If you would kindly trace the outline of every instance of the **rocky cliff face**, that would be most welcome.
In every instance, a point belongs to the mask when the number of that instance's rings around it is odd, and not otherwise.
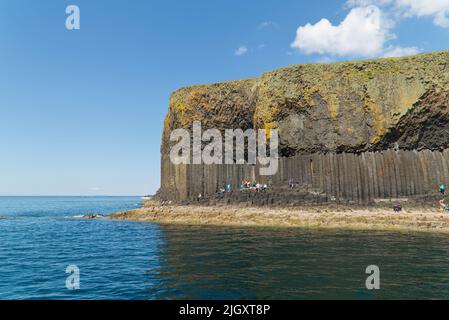
[[[359,152],[385,149],[398,143],[401,149],[440,149],[448,146],[449,140],[445,138],[449,120],[449,51],[403,58],[329,64],[296,65],[265,73],[259,78],[216,84],[187,87],[175,92],[170,99],[170,109],[165,121],[163,145],[163,153],[167,151],[169,133],[176,128],[189,128],[194,120],[200,120],[205,128],[279,128],[281,154],[288,156],[304,152]]]
[[[291,158],[295,156],[311,154],[358,154],[395,149],[420,151],[425,150],[434,151],[446,149],[449,145],[449,51],[402,58],[328,64],[296,65],[265,73],[258,78],[216,84],[187,87],[173,93],[165,122],[162,145],[163,190],[175,190],[179,194],[179,185],[183,183],[186,195],[190,186],[187,177],[173,172],[182,168],[169,168],[168,159],[170,131],[180,128],[191,128],[193,120],[201,121],[203,128],[234,129],[279,128],[280,150],[281,157]]]

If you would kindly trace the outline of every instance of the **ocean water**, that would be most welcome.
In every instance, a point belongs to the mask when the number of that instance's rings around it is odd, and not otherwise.
[[[77,218],[81,214],[98,213],[105,214],[138,207],[141,200],[137,197],[0,197],[0,299],[309,299],[449,299],[449,236],[436,234],[360,231],[322,231],[299,229],[208,227],[192,226],[162,226],[158,224],[114,221],[108,219],[88,220]],[[364,283],[369,275],[365,273],[367,265],[377,265],[380,270],[380,290],[367,290]],[[66,289],[66,268],[74,264],[80,269],[80,290]]]

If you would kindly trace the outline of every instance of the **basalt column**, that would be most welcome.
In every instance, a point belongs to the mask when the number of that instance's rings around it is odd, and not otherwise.
[[[193,199],[200,194],[206,196],[215,194],[227,185],[236,190],[243,179],[267,184],[282,191],[291,180],[311,194],[334,202],[368,204],[378,200],[425,196],[435,192],[441,183],[449,184],[449,51],[401,58],[326,64],[295,65],[265,73],[256,78],[214,84],[185,87],[172,94],[168,113],[165,120],[161,150],[161,187],[157,195],[164,199],[177,201]],[[192,134],[193,121],[200,121],[203,132],[208,129],[218,129],[224,137],[225,130],[272,129],[279,131],[279,160],[277,173],[272,176],[261,176],[259,165],[213,164],[186,164],[174,165],[170,160],[170,150],[177,142],[170,138],[175,129],[185,129]],[[201,149],[208,144],[203,140]]]

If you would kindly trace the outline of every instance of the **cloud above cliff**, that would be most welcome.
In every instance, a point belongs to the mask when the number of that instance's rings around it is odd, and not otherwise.
[[[407,48],[390,46],[391,47],[386,48],[385,52],[383,53],[382,57],[387,58],[394,57],[398,57],[414,55],[415,55],[421,52],[420,51],[417,47],[405,47]]]
[[[342,22],[338,25],[333,25],[328,19],[323,19],[315,24],[307,24],[298,28],[296,33],[296,37],[291,47],[297,49],[306,54],[327,54],[341,56],[361,56],[366,57],[381,56],[385,50],[385,43],[395,37],[391,32],[393,22],[386,18],[381,10],[377,6],[371,5],[370,6],[353,8]]]
[[[347,5],[351,7],[357,7],[362,6],[375,5],[383,9],[399,18],[422,17],[429,17],[433,19],[433,23],[437,26],[445,28],[449,28],[449,0],[348,0]]]
[[[237,56],[241,56],[247,53],[248,52],[248,48],[245,46],[241,46],[233,53]]]
[[[329,54],[342,56],[349,55],[355,55],[370,56],[380,53],[388,35],[388,29],[384,24],[381,11],[376,6],[367,6],[369,7],[354,8],[340,24],[335,26],[327,19],[323,19],[315,24],[307,24],[298,28],[296,34],[296,38],[290,47],[298,49],[302,52],[308,54],[318,53],[319,54]]]

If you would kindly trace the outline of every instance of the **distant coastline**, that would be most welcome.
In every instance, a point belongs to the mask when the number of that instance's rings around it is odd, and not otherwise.
[[[444,233],[449,233],[449,214],[441,212],[434,208],[428,207],[408,209],[396,214],[391,208],[367,207],[356,207],[337,205],[322,205],[299,207],[245,207],[233,205],[225,206],[211,206],[163,204],[154,199],[146,202],[142,208],[130,211],[115,213],[109,216],[111,219],[158,223],[165,224],[198,225],[270,227],[326,229],[375,230],[418,231]]]

